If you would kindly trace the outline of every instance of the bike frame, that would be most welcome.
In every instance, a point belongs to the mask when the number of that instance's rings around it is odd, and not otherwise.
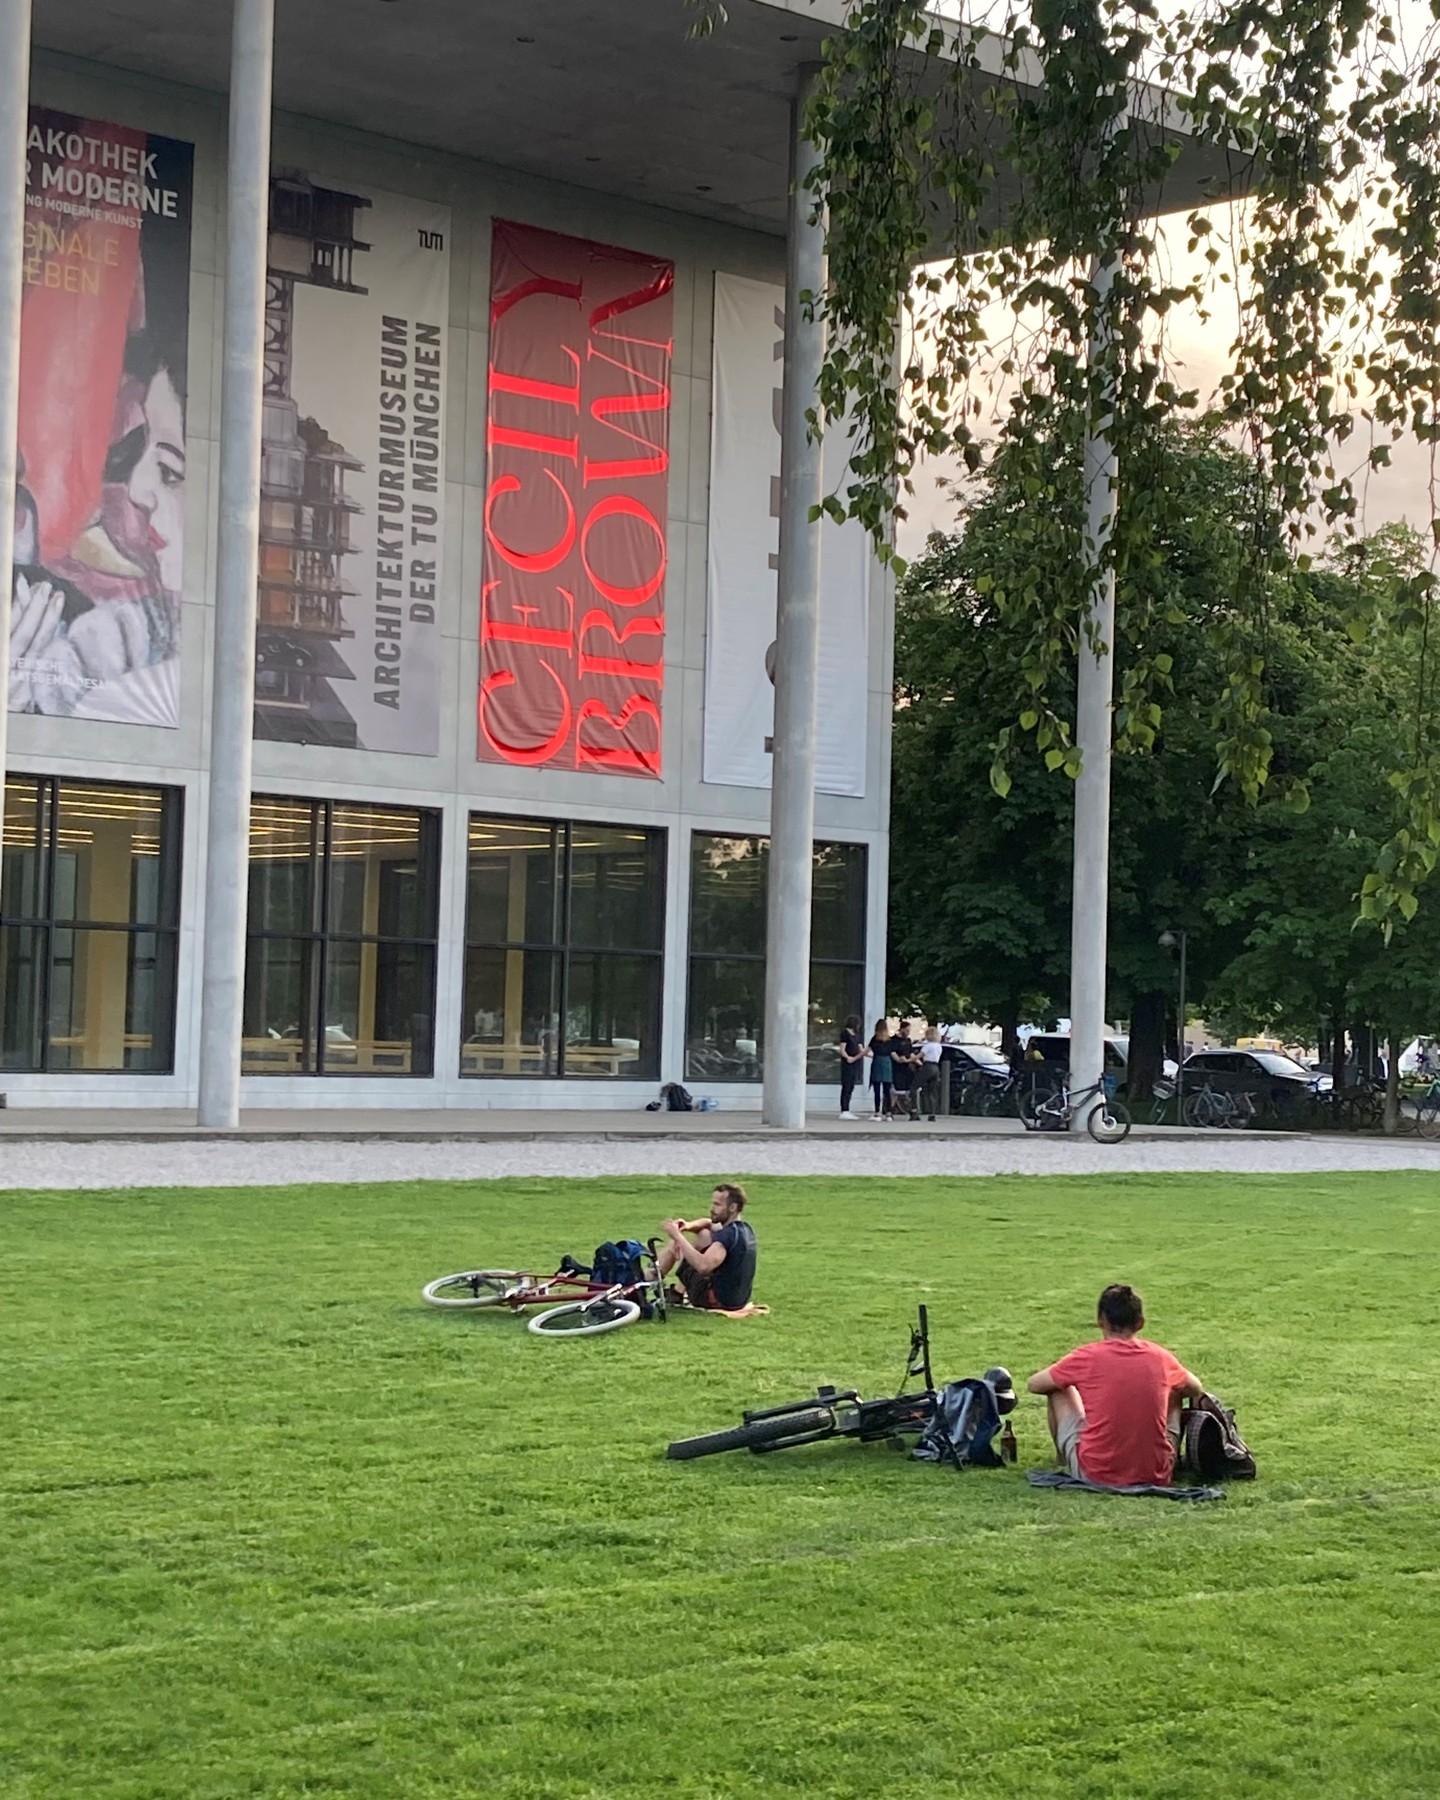
[[[520,1272],[515,1288],[504,1295],[501,1303],[517,1313],[525,1308],[583,1301],[623,1298],[653,1304],[663,1299],[663,1282],[656,1263],[658,1240],[653,1238],[646,1242],[653,1274],[635,1282],[622,1284],[597,1282],[590,1271],[579,1268],[567,1269],[563,1266],[549,1277]]]
[[[930,1363],[927,1308],[923,1304],[918,1307],[918,1323],[912,1327],[905,1368],[898,1391],[891,1397],[864,1401],[856,1390],[821,1386],[811,1398],[771,1408],[746,1410],[742,1416],[745,1424],[828,1408],[832,1417],[825,1424],[770,1444],[753,1447],[757,1454],[823,1440],[833,1436],[855,1436],[864,1441],[893,1436],[900,1428],[923,1425],[931,1415],[936,1397]],[[923,1381],[923,1387],[906,1393],[907,1384],[913,1380]]]
[[[1042,1116],[1067,1119],[1078,1113],[1085,1103],[1092,1100],[1109,1100],[1103,1078],[1100,1082],[1081,1090],[1072,1090],[1066,1081],[1045,1099],[1036,1102],[1033,1115],[1038,1119]]]

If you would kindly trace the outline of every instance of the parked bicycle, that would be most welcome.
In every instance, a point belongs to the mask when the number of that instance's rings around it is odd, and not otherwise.
[[[1247,1090],[1228,1091],[1214,1089],[1207,1080],[1197,1092],[1186,1094],[1182,1109],[1183,1122],[1191,1127],[1244,1128],[1254,1120],[1257,1110],[1253,1094]]]
[[[1085,1128],[1094,1141],[1105,1144],[1122,1142],[1131,1131],[1131,1116],[1126,1105],[1108,1093],[1105,1079],[1081,1090],[1071,1090],[1067,1076],[1056,1090],[1046,1095],[1034,1090],[1021,1096],[1020,1116],[1028,1130],[1067,1130],[1071,1119],[1094,1100],[1085,1115]]]
[[[1057,1091],[1058,1079],[1048,1071],[1040,1069],[1025,1069],[999,1079],[980,1070],[968,1070],[952,1086],[952,1112],[983,1117],[1023,1117],[1023,1108]]]
[[[1428,1088],[1416,1097],[1415,1104],[1416,1128],[1420,1135],[1431,1140],[1440,1138],[1440,1077],[1431,1078]]]
[[[743,1449],[761,1453],[818,1442],[833,1437],[852,1437],[864,1442],[888,1440],[903,1445],[904,1434],[920,1433],[933,1414],[937,1397],[930,1366],[927,1307],[919,1306],[917,1324],[912,1327],[905,1371],[895,1396],[865,1401],[856,1390],[822,1386],[810,1398],[770,1408],[745,1411],[740,1427],[670,1443],[666,1454],[672,1460],[689,1460],[721,1452]],[[923,1385],[906,1393],[909,1382],[919,1380]]]
[[[1377,1128],[1382,1123],[1384,1108],[1384,1089],[1363,1076],[1354,1086],[1333,1087],[1327,1092],[1314,1095],[1314,1103],[1319,1108],[1321,1122],[1335,1129],[1352,1131]]]
[[[628,1269],[584,1265],[568,1255],[561,1258],[557,1271],[546,1277],[530,1271],[494,1269],[469,1271],[443,1276],[426,1285],[421,1295],[428,1304],[444,1309],[508,1309],[515,1313],[538,1306],[547,1308],[528,1320],[528,1331],[545,1337],[590,1336],[605,1333],[647,1318],[663,1323],[667,1317],[666,1295],[657,1265],[658,1239],[653,1238],[630,1255]]]

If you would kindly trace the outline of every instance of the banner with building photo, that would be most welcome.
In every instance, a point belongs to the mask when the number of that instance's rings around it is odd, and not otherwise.
[[[187,357],[193,146],[139,130],[35,107],[29,111],[12,618],[8,660],[10,711],[174,727],[178,719],[186,474]]]
[[[711,473],[708,536],[708,589],[702,778],[705,782],[766,789],[770,785],[774,690],[767,660],[774,641],[777,597],[784,294],[780,286],[719,273],[715,276]],[[865,794],[869,675],[868,628],[872,551],[862,526],[824,521],[822,529],[816,790],[858,798]],[[836,426],[823,441],[826,491],[843,486],[847,454],[845,433]]]
[[[443,597],[444,463],[450,219],[447,207],[365,188],[362,192],[300,170],[276,169],[272,176],[266,312],[265,393],[254,729],[256,739],[425,755],[437,753]]]
[[[497,219],[493,229],[478,755],[482,761],[659,778],[661,771],[674,264],[662,259]]]

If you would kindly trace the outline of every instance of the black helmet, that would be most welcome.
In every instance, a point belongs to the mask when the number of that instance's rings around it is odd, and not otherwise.
[[[1003,1416],[1014,1410],[1017,1404],[1017,1398],[1010,1372],[1002,1366],[997,1365],[987,1370],[982,1379],[994,1390],[999,1413]]]

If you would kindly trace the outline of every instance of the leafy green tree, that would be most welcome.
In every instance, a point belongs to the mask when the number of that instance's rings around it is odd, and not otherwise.
[[[1024,1017],[1051,1017],[1065,1009],[1068,982],[1073,790],[1062,778],[1067,749],[1037,731],[1047,761],[1018,760],[1003,783],[992,782],[993,747],[1013,718],[1014,686],[1023,679],[1026,635],[1002,595],[1033,577],[1034,536],[1050,496],[1002,457],[986,479],[958,537],[936,539],[904,576],[897,606],[895,727],[892,799],[892,973],[896,987],[930,1008],[955,991],[1010,1035]],[[1115,765],[1112,816],[1111,1009],[1130,1020],[1136,1089],[1146,1091],[1157,1072],[1176,995],[1174,959],[1156,941],[1166,928],[1189,932],[1195,992],[1228,961],[1240,942],[1235,928],[1212,917],[1208,903],[1229,878],[1243,806],[1230,788],[1214,789],[1213,717],[1226,685],[1226,659],[1216,651],[1214,625],[1228,610],[1238,548],[1237,497],[1251,476],[1247,460],[1210,431],[1172,431],[1154,447],[1144,495],[1159,524],[1154,555],[1123,579],[1145,592],[1145,647],[1172,693],[1162,717],[1139,720],[1153,754],[1121,756]]]
[[[851,424],[849,479],[825,507],[864,520],[884,555],[917,459],[941,454],[973,471],[995,464],[1006,487],[1021,481],[1034,504],[1022,579],[994,588],[994,610],[1012,625],[1020,676],[1012,717],[996,736],[997,776],[1011,777],[1027,740],[1054,766],[1076,774],[1072,666],[1090,615],[1097,559],[1131,575],[1164,552],[1165,516],[1141,504],[1124,505],[1101,546],[1086,545],[1080,474],[1084,435],[1102,433],[1117,453],[1125,489],[1140,490],[1186,395],[1165,349],[1165,318],[1182,300],[1204,307],[1209,282],[1229,282],[1240,317],[1221,398],[1225,419],[1252,457],[1227,604],[1209,619],[1210,648],[1227,675],[1209,717],[1217,766],[1251,797],[1286,771],[1274,758],[1266,657],[1277,534],[1295,546],[1325,528],[1354,534],[1359,493],[1336,454],[1364,414],[1379,431],[1368,462],[1388,461],[1388,437],[1440,438],[1440,23],[1399,33],[1382,0],[1016,0],[997,9],[986,0],[849,0],[806,121],[819,153],[813,184],[828,205],[829,288],[816,299],[831,324],[818,411]],[[1418,891],[1440,858],[1440,751],[1425,728],[1431,702],[1422,679],[1401,715],[1423,728],[1397,734],[1386,763],[1400,777],[1361,909],[1389,929],[1414,913]],[[1180,288],[1156,248],[1152,219],[1183,152],[1177,123],[1250,193],[1225,219],[1201,205],[1189,218],[1192,246],[1210,272]],[[1120,748],[1149,749],[1169,694],[1164,635],[1152,629],[1146,583],[1119,580],[1116,611],[1127,687],[1115,721]],[[1437,592],[1428,569],[1412,578],[1413,609],[1424,621]],[[1023,330],[994,335],[991,320],[1007,306],[1023,314]],[[1001,379],[998,425],[984,392]]]
[[[1269,1029],[1306,1041],[1404,1037],[1440,1026],[1440,897],[1422,889],[1410,921],[1390,935],[1355,914],[1367,875],[1384,861],[1401,806],[1392,778],[1397,723],[1418,680],[1421,643],[1405,614],[1422,548],[1405,527],[1388,527],[1313,570],[1275,550],[1267,579],[1262,686],[1276,776],[1253,807],[1214,778],[1213,723],[1228,678],[1229,654],[1216,648],[1217,625],[1231,607],[1241,504],[1254,474],[1247,458],[1213,431],[1175,428],[1155,447],[1143,492],[1157,519],[1156,554],[1120,578],[1146,590],[1147,649],[1170,690],[1148,754],[1118,757],[1114,771],[1111,859],[1110,1011],[1131,1023],[1133,1092],[1147,1093],[1166,1045],[1174,1046],[1175,960],[1157,941],[1164,929],[1188,932],[1191,1000],[1239,1029]],[[982,482],[958,536],[935,538],[902,580],[897,610],[891,921],[893,988],[933,1012],[952,1011],[957,997],[1012,1038],[1017,1022],[1064,1012],[1068,982],[1072,785],[1063,779],[1064,747],[1044,745],[1052,769],[1031,758],[1015,763],[1002,799],[990,770],[991,747],[1013,717],[1011,694],[1024,666],[1024,632],[995,595],[1032,578],[1035,516],[1047,500],[1002,456]]]
[[[1387,856],[1402,804],[1391,776],[1397,729],[1417,679],[1420,645],[1402,619],[1418,550],[1412,534],[1392,527],[1338,559],[1338,568],[1294,576],[1273,614],[1270,636],[1276,759],[1301,771],[1312,802],[1301,815],[1263,796],[1237,844],[1235,884],[1210,900],[1212,915],[1242,932],[1243,945],[1208,995],[1218,1011],[1330,1045],[1340,1066],[1347,1034],[1358,1047],[1377,1035],[1395,1045],[1440,1026],[1440,896],[1427,886],[1415,897],[1408,921],[1389,933],[1355,917],[1355,898]]]

